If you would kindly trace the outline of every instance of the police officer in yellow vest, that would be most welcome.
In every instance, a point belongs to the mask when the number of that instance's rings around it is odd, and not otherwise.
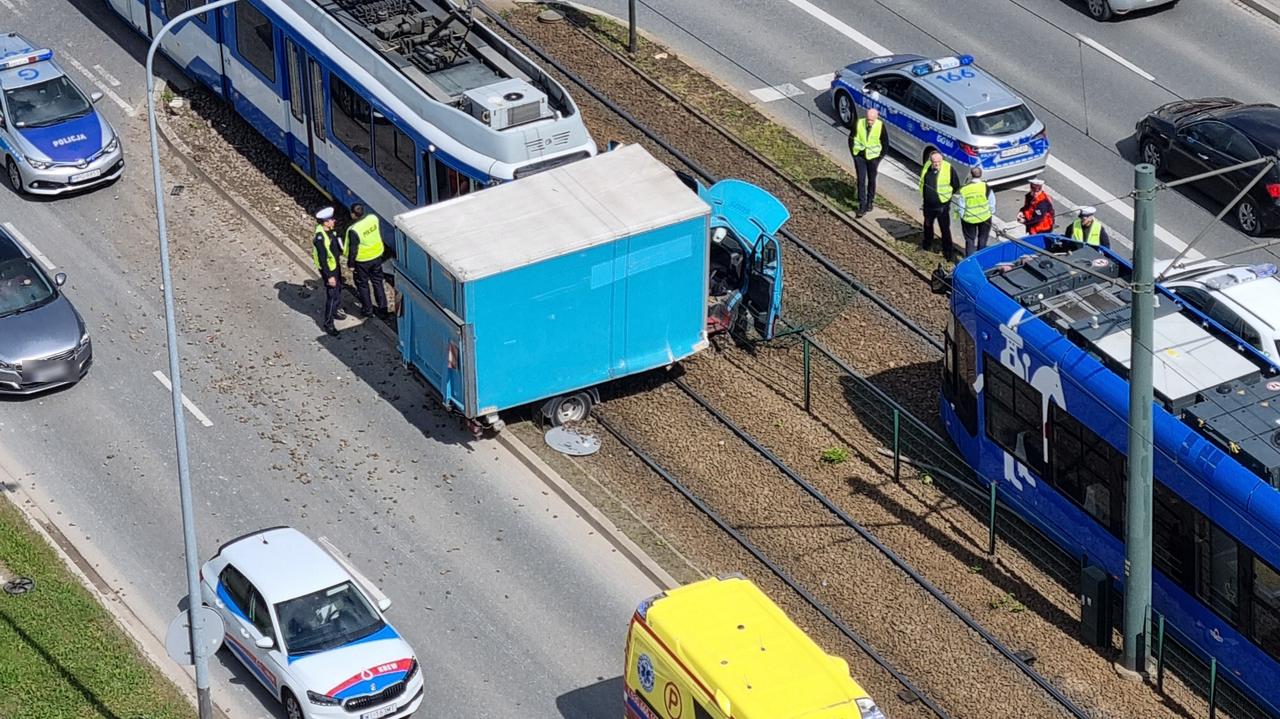
[[[940,232],[943,256],[949,260],[953,259],[954,249],[952,239],[948,209],[952,197],[960,185],[958,174],[939,152],[934,151],[922,168],[919,180],[919,190],[921,194],[923,219],[923,233],[921,249],[927,251],[931,250],[933,244],[935,220]]]
[[[960,219],[962,231],[965,241],[966,257],[986,247],[995,210],[995,199],[994,194],[982,179],[982,170],[980,166],[975,166],[970,169],[968,182],[956,192],[952,199],[955,213]]]
[[[322,325],[325,332],[331,336],[338,335],[334,322],[338,316],[342,286],[341,267],[341,259],[344,253],[344,248],[339,236],[333,231],[336,223],[333,207],[325,207],[314,214],[317,221],[313,237],[313,259],[320,274],[326,295],[326,301]]]
[[[887,143],[885,123],[880,121],[878,110],[872,108],[866,110],[865,117],[856,121],[854,130],[850,136],[850,149],[855,165],[859,206],[855,217],[862,217],[872,208],[876,193],[876,184],[879,164]]]
[[[1067,230],[1066,236],[1092,246],[1110,247],[1110,241],[1107,233],[1101,222],[1097,221],[1094,216],[1096,212],[1096,208],[1087,206],[1079,208],[1078,217]]]
[[[361,316],[367,318],[377,312],[379,316],[386,316],[388,310],[384,282],[384,275],[381,267],[384,249],[378,216],[367,212],[362,204],[357,203],[350,208],[352,222],[347,231],[347,246],[349,265],[353,271],[355,284],[361,307]],[[372,285],[376,307],[370,304],[369,285]]]

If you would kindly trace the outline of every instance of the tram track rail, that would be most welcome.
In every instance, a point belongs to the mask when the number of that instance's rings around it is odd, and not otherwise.
[[[947,706],[966,703],[960,681],[942,687],[933,673],[921,680],[913,678],[909,663],[920,673],[928,664],[916,650],[934,632],[949,628],[949,656],[968,665],[961,675],[980,675],[992,681],[988,689],[1000,695],[1021,716],[1070,716],[1082,719],[1091,716],[950,598],[825,494],[681,378],[672,378],[663,394],[664,401],[687,401],[699,409],[705,419],[739,442],[741,450],[756,458],[756,470],[768,468],[776,485],[768,491],[775,502],[793,509],[799,500],[807,503],[803,517],[789,515],[789,521],[826,527],[820,536],[799,539],[799,545],[774,538],[770,517],[747,516],[731,508],[727,517],[716,505],[714,482],[686,469],[683,477],[652,452],[644,450],[645,441],[633,435],[626,417],[610,416],[611,403],[596,409],[593,420],[628,451],[735,542],[863,652],[904,690],[896,697],[909,705],[918,700],[934,717],[973,716],[967,708]],[[864,619],[858,629],[822,596],[824,590],[808,587],[798,576],[812,568],[787,566],[804,564],[803,558],[815,556],[836,543],[843,547],[837,556],[847,559],[861,557],[863,571],[894,609],[904,606],[914,608],[920,625],[902,632],[915,633],[901,641],[892,637],[893,631]],[[836,525],[823,524],[819,516],[836,519]],[[877,647],[877,639],[889,646]]]

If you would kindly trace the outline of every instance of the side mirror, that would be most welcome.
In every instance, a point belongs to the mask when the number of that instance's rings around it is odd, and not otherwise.
[[[60,272],[55,275],[54,280],[55,285],[60,287],[64,285],[67,280],[67,274]]]
[[[264,649],[270,649],[274,647],[275,643],[273,638],[269,636],[261,636],[255,641],[255,645],[259,648]]]
[[[97,91],[90,94],[90,99],[92,103],[96,103],[102,99],[104,93]]]
[[[384,597],[378,600],[377,605],[379,610],[384,612],[388,610],[392,603],[390,599],[386,597]]]

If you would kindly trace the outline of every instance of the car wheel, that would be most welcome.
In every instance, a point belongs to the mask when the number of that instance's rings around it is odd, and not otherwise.
[[[298,701],[291,691],[285,689],[283,696],[283,701],[288,719],[306,719]]]
[[[1096,20],[1105,22],[1111,19],[1113,15],[1112,9],[1108,0],[1087,0],[1087,8],[1090,15]]]
[[[1152,139],[1148,137],[1142,140],[1140,150],[1141,159],[1145,163],[1153,165],[1158,173],[1164,173],[1164,156],[1163,149]]]
[[[7,161],[7,176],[9,184],[16,194],[24,194],[25,192],[20,171],[17,165],[13,159],[9,158]]]
[[[1258,205],[1250,198],[1246,197],[1237,204],[1235,212],[1235,218],[1238,228],[1247,235],[1254,237],[1262,235],[1262,225]]]
[[[841,91],[837,91],[835,98],[835,104],[838,118],[841,124],[848,128],[853,128],[856,121],[856,113],[851,96],[847,92]]]

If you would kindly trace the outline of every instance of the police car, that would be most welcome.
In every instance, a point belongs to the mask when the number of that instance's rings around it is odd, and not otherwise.
[[[1205,260],[1166,274],[1160,282],[1175,293],[1181,301],[1199,310],[1280,365],[1280,278],[1275,263],[1230,266],[1214,260]],[[1164,270],[1168,262],[1157,264],[1157,270]]]
[[[53,60],[51,50],[34,48],[30,42],[14,32],[0,35],[0,161],[4,162],[9,185],[17,192],[54,195],[110,181],[122,174],[124,163],[119,138],[107,120],[93,107],[102,94],[94,92],[88,99]]]
[[[930,60],[915,54],[896,54],[860,60],[836,71],[830,89],[832,102],[841,122],[852,128],[858,116],[875,107],[889,126],[888,138],[890,147],[923,165],[930,153],[936,150],[955,166],[981,165],[987,183],[1008,183],[1040,174],[1047,164],[1049,149],[1045,128],[1024,102],[1007,88],[973,64],[973,56],[966,55]]]
[[[202,601],[220,614],[225,626],[225,645],[284,706],[289,719],[321,719],[327,717],[354,719],[406,718],[423,703],[424,682],[414,652],[382,615],[391,603],[336,551],[322,546],[293,528],[278,527],[255,532],[227,542],[201,570]]]

